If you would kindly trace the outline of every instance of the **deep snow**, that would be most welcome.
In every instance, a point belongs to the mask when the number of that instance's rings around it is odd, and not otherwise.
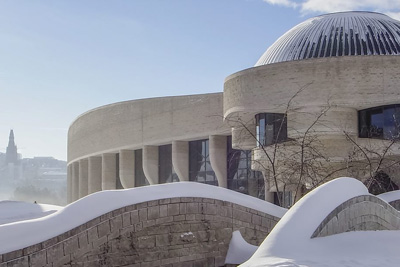
[[[49,215],[62,209],[64,207],[54,205],[29,203],[16,201],[0,201],[0,225],[14,222],[32,219],[39,218]]]
[[[322,266],[326,267],[349,266],[400,266],[400,242],[400,231],[370,231],[350,232],[326,237],[310,238],[314,231],[325,217],[336,207],[352,197],[369,194],[366,187],[358,180],[351,178],[340,178],[329,182],[312,191],[295,204],[283,217],[249,260],[240,266],[246,267],[267,266]]]
[[[234,203],[267,213],[280,218],[287,210],[262,200],[227,189],[215,186],[192,182],[180,182],[165,184],[155,185],[123,190],[114,190],[97,192],[81,199],[50,215],[41,218],[2,225],[0,225],[0,254],[12,251],[38,243],[63,233],[103,214],[122,207],[143,202],[160,199],[178,197],[200,197],[217,199]]]

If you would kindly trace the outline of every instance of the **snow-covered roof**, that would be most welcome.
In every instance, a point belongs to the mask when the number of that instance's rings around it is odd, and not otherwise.
[[[274,43],[267,50],[257,62],[255,66],[265,65],[273,63],[306,59],[311,58],[316,58],[342,56],[371,55],[400,55],[400,22],[380,13],[356,11],[351,12],[344,12],[334,13],[318,16],[307,20],[299,24],[287,32]]]

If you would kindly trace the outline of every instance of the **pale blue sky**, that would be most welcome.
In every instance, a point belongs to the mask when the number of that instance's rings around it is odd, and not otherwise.
[[[222,92],[224,78],[233,73],[252,66],[263,53],[278,37],[297,24],[310,17],[332,11],[353,9],[389,12],[396,17],[399,10],[390,10],[391,6],[400,6],[400,0],[369,0],[366,6],[350,0],[338,0],[333,2],[346,4],[338,6],[327,4],[322,0],[305,0],[301,1],[281,0],[154,0],[56,0],[0,0],[0,152],[4,152],[7,145],[9,130],[14,129],[16,142],[23,157],[50,156],[65,160],[68,128],[72,121],[83,112],[102,105],[125,100],[161,96]]]

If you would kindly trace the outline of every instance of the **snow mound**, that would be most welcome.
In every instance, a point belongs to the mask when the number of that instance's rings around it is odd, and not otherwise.
[[[0,242],[0,254],[12,251],[32,245],[36,244],[63,233],[85,223],[90,220],[109,212],[119,208],[143,202],[161,199],[177,197],[197,197],[210,198],[234,203],[260,211],[280,218],[287,210],[259,199],[223,188],[194,182],[180,182],[178,183],[162,184],[122,190],[111,190],[98,192],[85,197],[48,216],[36,219],[0,225],[0,240],[7,240],[7,242]]]
[[[54,205],[42,204],[30,203],[15,201],[0,201],[0,225],[11,223],[19,221],[28,220],[32,219],[39,218],[49,215],[62,209],[64,207]]]
[[[378,197],[383,200],[389,203],[390,202],[397,200],[400,200],[400,190],[394,190],[396,191],[392,191],[381,194],[376,197]]]
[[[400,246],[397,241],[400,236],[400,231],[372,231],[344,233],[332,236],[311,239],[312,234],[326,216],[339,205],[351,198],[362,195],[369,195],[367,188],[358,180],[351,178],[338,178],[327,183],[310,192],[299,201],[285,214],[249,260],[242,265],[247,267],[264,266],[399,266],[390,264],[396,262],[386,257],[390,255],[399,262],[400,256],[398,252],[394,253]],[[380,264],[370,263],[376,261]]]
[[[227,254],[225,261],[225,264],[240,264],[248,260],[254,253],[257,250],[258,246],[255,246],[250,244],[245,241],[240,232],[240,231],[237,230],[232,233],[232,238],[230,242]]]

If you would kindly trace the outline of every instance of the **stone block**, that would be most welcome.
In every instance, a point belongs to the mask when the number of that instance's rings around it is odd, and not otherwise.
[[[164,217],[168,216],[168,205],[160,205],[159,208],[159,217]]]
[[[176,204],[168,204],[168,216],[180,215],[179,214],[179,203],[174,203]]]
[[[79,249],[78,237],[76,236],[74,236],[69,238],[65,240],[64,241],[64,254],[66,255],[72,253],[77,250]]]
[[[171,243],[170,242],[169,234],[159,234],[161,235],[156,235],[156,246],[158,247],[167,246]]]
[[[182,214],[186,214],[186,205],[188,204],[184,203],[180,203],[179,206],[179,213]]]
[[[181,221],[185,221],[185,215],[176,215],[178,216],[173,216],[173,220],[177,222]]]
[[[160,199],[159,201],[159,205],[162,205],[171,203],[171,201],[168,197],[168,199]]]
[[[88,231],[85,231],[77,235],[79,248],[83,248],[87,247],[89,243],[88,236]]]
[[[217,214],[217,206],[215,204],[211,204],[207,203],[206,207],[206,211],[205,213],[210,215],[214,215]]]
[[[139,217],[139,211],[137,210],[133,210],[135,211],[130,212],[131,222],[133,224],[139,223],[140,222]]]
[[[156,261],[146,262],[142,262],[140,266],[141,267],[159,267],[161,263],[161,261],[159,260],[154,260]]]
[[[186,206],[186,213],[189,214],[194,214],[199,212],[199,207],[198,203],[187,203]]]
[[[160,205],[159,204],[158,200],[151,200],[153,201],[148,201],[148,207],[156,206]]]
[[[123,218],[122,214],[117,216],[116,216],[110,219],[110,231],[113,232],[117,232],[121,229],[123,228]]]
[[[136,204],[138,210],[145,208],[147,208],[148,204],[147,206],[147,202],[143,202],[143,203]]]
[[[91,243],[95,240],[99,239],[98,238],[98,234],[97,227],[92,227],[87,230],[88,236],[88,242]]]
[[[144,248],[147,249],[155,247],[156,241],[156,240],[155,236],[143,236],[138,238],[138,247],[142,249]]]
[[[139,221],[142,222],[147,220],[148,219],[147,216],[147,208],[141,208],[143,209],[139,209]]]
[[[195,214],[189,214],[185,215],[186,222],[187,221],[195,221],[196,219],[196,218]]]
[[[68,255],[62,257],[57,259],[53,262],[53,266],[64,266],[71,263],[71,255],[68,254]]]
[[[93,241],[92,243],[92,247],[95,249],[107,243],[108,241],[108,240],[107,236],[102,236],[104,237],[99,237],[98,239]]]
[[[173,221],[173,216],[168,216],[170,217],[164,217],[156,219],[156,225],[161,224],[163,224],[168,223]]]
[[[29,266],[29,263],[28,256],[23,256],[25,257],[21,257],[16,259],[10,260],[12,261],[7,262],[7,267],[14,267],[21,266],[21,267],[25,266]]]
[[[27,255],[38,252],[38,251],[42,250],[42,243],[40,243],[24,248],[23,251],[23,255]],[[1,259],[1,254],[0,257],[0,262],[2,262]]]
[[[142,223],[144,228],[150,227],[155,225],[156,224],[156,220],[149,220],[145,221]]]
[[[47,263],[52,263],[56,261],[57,261],[57,259],[61,258],[64,256],[63,243],[59,243],[55,245],[48,248],[47,249]]]
[[[156,219],[160,217],[160,211],[159,206],[150,206],[152,207],[148,207],[147,213],[147,217],[149,220],[154,219]]]
[[[5,262],[18,258],[19,258],[23,256],[23,249],[19,249],[21,250],[17,250],[10,252],[6,253],[2,255],[3,259],[2,258],[3,262]]]
[[[34,267],[43,266],[47,264],[47,254],[45,250],[42,250],[33,254],[29,255],[29,260],[31,267]]]
[[[161,265],[164,266],[170,264],[176,263],[180,261],[178,260],[181,258],[177,257],[175,257],[173,258],[162,259],[161,261]],[[205,264],[204,266],[206,266]]]
[[[110,225],[110,221],[108,220],[106,221],[104,221],[100,223],[97,227],[98,231],[98,237],[100,238],[108,235],[111,231]]]

